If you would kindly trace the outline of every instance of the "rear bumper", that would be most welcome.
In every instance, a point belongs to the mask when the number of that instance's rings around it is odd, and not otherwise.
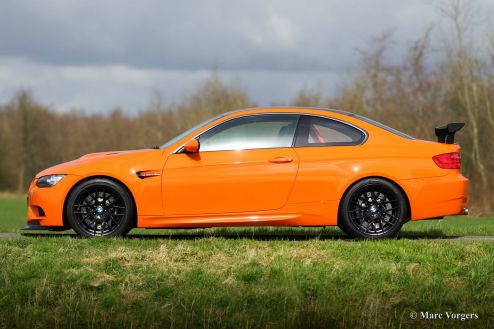
[[[66,175],[59,183],[52,187],[44,188],[40,188],[36,186],[36,179],[32,182],[28,192],[28,215],[27,213],[28,224],[27,229],[34,229],[39,226],[45,229],[56,227],[63,227],[63,211],[65,199],[72,187],[80,178],[79,176],[71,175]]]
[[[463,176],[460,171],[452,170],[445,176],[406,180],[402,181],[403,184],[409,197],[411,212],[411,219],[416,220],[434,218],[452,215],[463,215],[468,214],[468,187],[469,183],[468,179]]]

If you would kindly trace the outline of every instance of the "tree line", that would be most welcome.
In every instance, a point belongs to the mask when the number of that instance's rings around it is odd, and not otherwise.
[[[387,34],[373,40],[371,47],[363,52],[358,70],[344,80],[335,95],[327,97],[322,90],[305,88],[281,105],[331,107],[362,114],[418,138],[436,140],[433,127],[450,122],[467,122],[466,128],[457,134],[457,141],[462,147],[462,171],[470,180],[470,201],[474,212],[478,214],[493,213],[494,143],[494,44],[473,37],[472,12],[461,0],[441,9],[452,24],[447,38],[434,38],[431,28],[409,46],[405,56],[398,60],[388,59],[388,51],[393,39]],[[23,193],[36,173],[49,166],[76,158],[89,152],[143,148],[159,145],[191,126],[214,115],[232,110],[256,106],[245,90],[222,80],[218,74],[214,75],[180,104],[166,104],[159,95],[153,98],[147,107],[136,115],[131,115],[120,109],[111,109],[108,114],[85,114],[77,111],[61,112],[37,102],[28,91],[21,90],[9,101],[0,105],[0,191],[13,191]]]

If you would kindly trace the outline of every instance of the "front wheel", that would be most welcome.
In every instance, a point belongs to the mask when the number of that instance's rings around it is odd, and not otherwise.
[[[84,182],[78,186],[72,191],[66,204],[66,213],[69,224],[79,235],[87,237],[96,236],[121,236],[126,234],[132,227],[132,219],[134,215],[134,209],[132,200],[128,192],[119,184],[109,179],[95,178]]]
[[[353,237],[373,239],[391,237],[397,234],[405,222],[407,214],[407,209],[405,196],[400,189],[390,182],[379,178],[370,178],[358,182],[347,191],[340,206],[340,216],[338,225],[344,232]]]

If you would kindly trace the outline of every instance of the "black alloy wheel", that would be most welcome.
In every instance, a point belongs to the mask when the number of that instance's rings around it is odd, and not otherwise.
[[[406,200],[401,190],[392,183],[383,179],[375,178],[369,178],[361,181],[352,186],[345,194],[340,207],[340,216],[338,225],[344,232],[353,237],[374,239],[379,238],[391,237],[397,234],[405,222],[407,214]]]
[[[70,225],[79,235],[87,237],[96,236],[121,236],[126,234],[132,227],[134,212],[133,202],[128,192],[119,184],[109,179],[95,178],[84,182],[76,187],[70,195],[66,205],[66,212],[68,221]]]

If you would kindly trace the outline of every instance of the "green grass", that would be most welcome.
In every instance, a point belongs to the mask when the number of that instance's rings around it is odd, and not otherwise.
[[[0,327],[65,328],[361,328],[470,328],[494,328],[494,243],[434,238],[467,235],[494,235],[494,220],[490,218],[461,217],[438,221],[413,222],[406,225],[401,239],[380,241],[356,241],[343,238],[338,229],[254,228],[191,230],[136,230],[131,238],[81,239],[66,235],[32,235],[0,240]],[[25,200],[17,198],[0,199],[0,230],[13,232],[25,225]],[[477,313],[479,320],[412,320],[408,314],[423,311],[464,313]]]
[[[0,194],[0,232],[10,232],[17,231],[21,228],[26,227],[27,213],[27,204],[25,196],[8,195],[4,195]]]

